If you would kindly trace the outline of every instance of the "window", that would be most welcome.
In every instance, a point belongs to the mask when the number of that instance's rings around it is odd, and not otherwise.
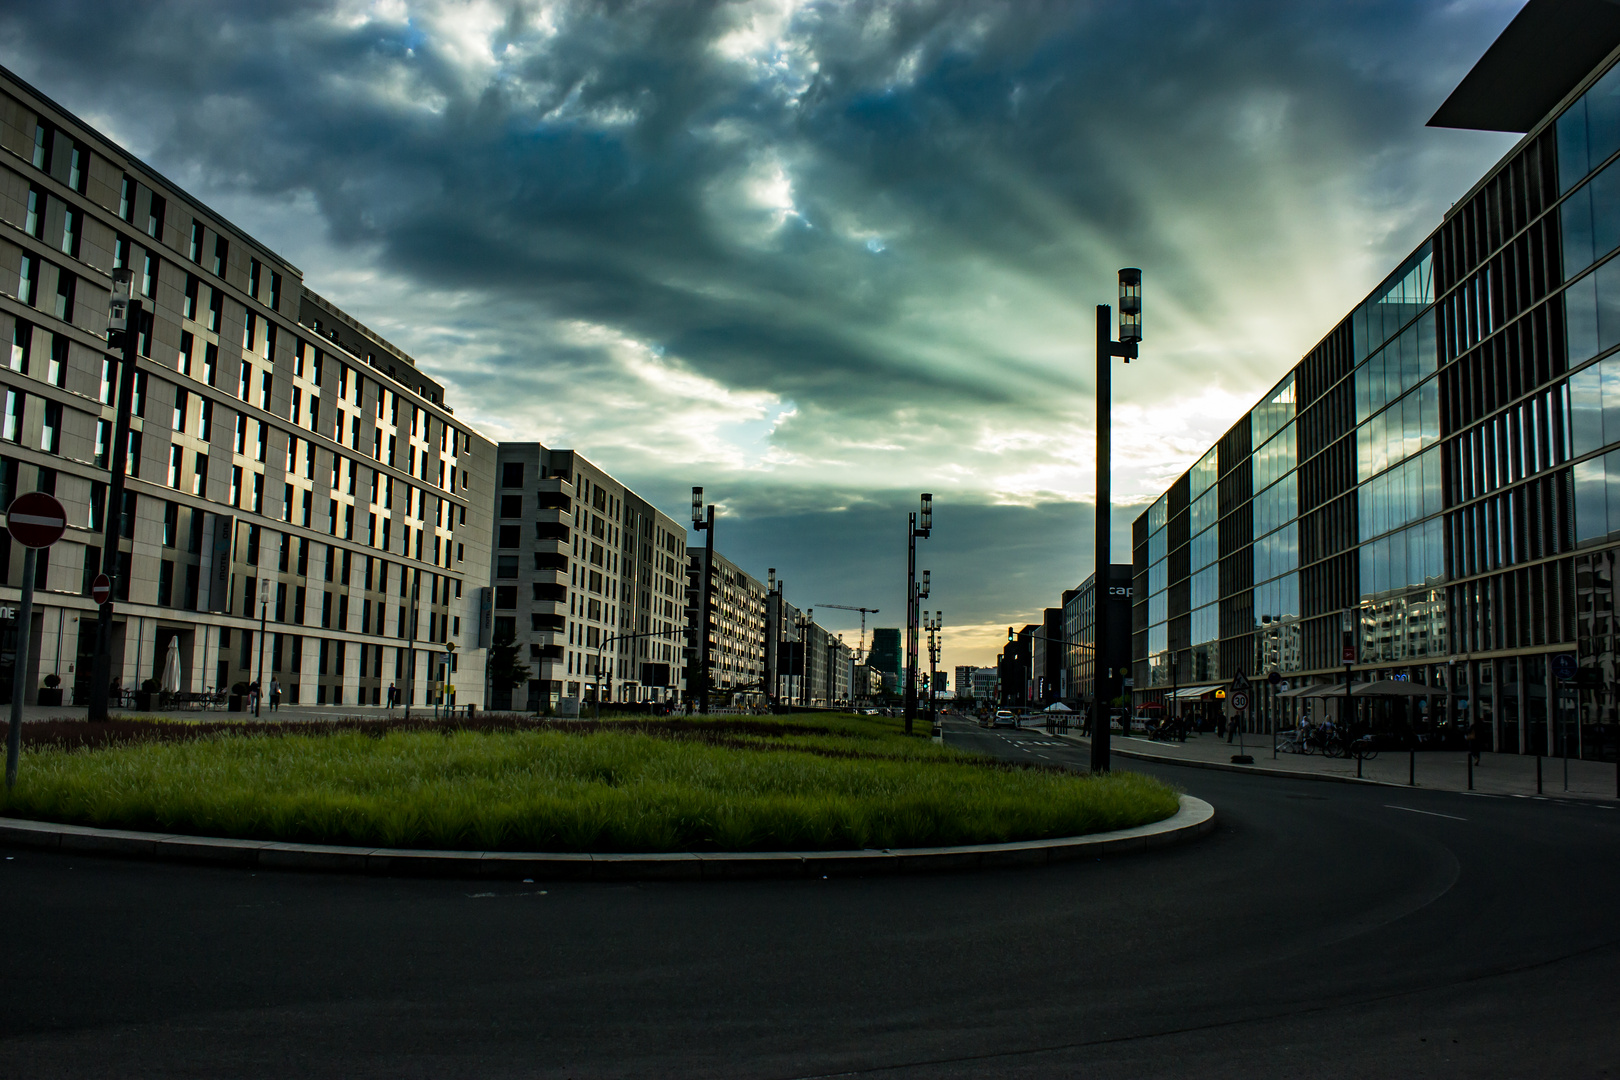
[[[60,403],[48,401],[45,403],[40,449],[50,453],[59,453],[60,443],[62,419],[62,407]]]
[[[233,466],[228,495],[228,501],[231,506],[240,507],[242,491],[243,471],[240,466]]]
[[[33,328],[29,323],[19,319],[14,323],[13,339],[10,352],[9,365],[10,369],[24,374],[28,373]]]
[[[272,271],[271,276],[271,285],[269,302],[269,306],[274,310],[279,310],[282,279],[280,273]]]
[[[267,450],[267,442],[268,426],[261,422],[256,425],[257,433],[256,460],[261,463],[266,462]]]
[[[163,559],[160,563],[160,569],[157,602],[159,606],[172,607],[175,563],[173,560]]]
[[[251,401],[251,387],[253,370],[252,365],[244,363],[240,370],[240,377],[239,396],[242,401]]]
[[[52,385],[59,387],[65,386],[65,379],[69,356],[69,338],[60,334],[52,334],[50,354],[47,373],[47,381]]]
[[[193,220],[191,227],[188,248],[188,256],[192,262],[200,264],[203,248],[204,232],[204,225],[199,221]]]
[[[97,421],[94,447],[95,465],[100,468],[108,467],[110,460],[110,447],[112,439],[112,422],[103,419]]]
[[[218,364],[218,347],[216,343],[205,343],[204,374],[204,380],[207,385],[212,386],[218,385],[216,379]]]
[[[262,373],[261,379],[260,408],[267,412],[271,409],[273,376],[271,371],[267,370]]]
[[[264,476],[255,471],[252,475],[252,499],[251,510],[255,513],[263,513]]]
[[[113,269],[123,269],[130,267],[131,253],[131,242],[125,237],[117,235],[114,242],[113,263]]]
[[[82,212],[69,206],[64,214],[64,229],[60,249],[65,254],[76,259],[79,257],[80,243],[80,237],[82,230]]]
[[[289,483],[284,485],[284,496],[283,519],[291,523],[293,513],[294,503],[294,486]]]
[[[128,441],[126,459],[126,474],[131,477],[139,477],[139,462],[141,454],[142,433],[131,431],[127,435]]]
[[[501,516],[505,518],[521,518],[523,514],[523,497],[519,495],[506,495],[501,497]]]
[[[261,275],[261,263],[255,258],[250,258],[248,293],[255,301],[259,298]]]
[[[212,433],[212,420],[213,402],[203,398],[200,404],[199,413],[198,437],[206,442],[211,441]]]
[[[222,236],[216,238],[212,271],[215,276],[223,278],[228,259],[228,241]]]
[[[133,393],[132,412],[134,416],[144,418],[146,403],[148,379],[147,373],[143,371],[136,371],[133,383]]]
[[[164,215],[166,205],[164,199],[154,193],[151,197],[146,227],[147,233],[150,237],[161,240]]]
[[[165,502],[163,525],[163,546],[170,547],[175,547],[178,530],[179,505],[173,502]]]
[[[133,219],[136,184],[132,177],[125,173],[122,178],[120,189],[119,216],[126,221],[132,221]]]
[[[157,280],[158,266],[157,261],[151,251],[144,252],[141,288],[141,293],[148,298],[153,297]]]
[[[242,347],[248,351],[255,351],[257,327],[257,318],[254,312],[247,311],[244,318]]]
[[[40,270],[40,260],[35,256],[25,253],[21,259],[19,274],[18,298],[27,305],[34,306],[37,302],[38,285]]]
[[[520,488],[524,486],[524,462],[507,462],[502,465],[502,486],[510,488]]]
[[[208,467],[208,456],[203,454],[195,454],[191,493],[197,496],[206,496],[206,479]]]
[[[20,390],[6,389],[5,410],[0,436],[7,441],[20,443],[22,436],[23,420],[25,405],[25,396]]]
[[[247,419],[244,413],[236,413],[233,448],[234,453],[241,454],[245,452],[246,441]]]
[[[521,546],[521,526],[515,525],[501,525],[499,529],[499,541],[498,546],[502,548],[517,548]]]
[[[68,186],[73,190],[81,194],[85,193],[89,152],[75,141],[71,146],[68,176]]]
[[[24,230],[27,235],[37,238],[42,237],[47,198],[42,190],[36,186],[29,188],[26,199]]]
[[[189,394],[185,388],[176,388],[172,417],[172,430],[184,433],[187,429],[187,423],[189,404]]]
[[[57,318],[66,322],[72,322],[74,314],[74,301],[76,289],[76,277],[70,272],[63,268],[59,273],[54,308],[54,313]]]
[[[176,444],[172,444],[168,468],[168,474],[167,481],[169,486],[177,490],[181,488],[181,483],[183,459],[183,448]]]
[[[50,128],[43,122],[36,122],[32,160],[33,167],[49,171],[51,132]]]
[[[502,555],[497,557],[497,578],[517,578],[519,574],[519,558],[515,555]]]
[[[211,294],[209,312],[206,326],[209,331],[218,333],[222,320],[222,312],[223,294],[218,288],[211,288]]]

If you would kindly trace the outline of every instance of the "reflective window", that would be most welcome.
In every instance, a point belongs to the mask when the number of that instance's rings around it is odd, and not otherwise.
[[[1251,413],[1252,444],[1261,444],[1295,418],[1295,392],[1293,376],[1291,372]]]
[[[1218,529],[1210,528],[1194,537],[1191,544],[1190,557],[1190,567],[1194,570],[1209,566],[1217,562],[1219,555]]]
[[[1435,319],[1432,310],[1357,369],[1355,379],[1357,418],[1360,422],[1377,412],[1434,373],[1437,367]]]
[[[1437,518],[1364,544],[1359,548],[1362,596],[1368,600],[1409,589],[1433,585],[1445,580],[1443,519]]]
[[[1366,480],[1436,442],[1439,437],[1439,403],[1437,382],[1431,379],[1360,426],[1357,431],[1358,480]]]
[[[1398,332],[1427,306],[1434,302],[1430,243],[1426,243],[1384,282],[1352,315],[1352,328],[1358,362],[1376,350]]]
[[[1292,523],[1256,541],[1253,546],[1254,580],[1260,582],[1298,569],[1298,523]]]
[[[1601,541],[1620,534],[1620,449],[1574,465],[1576,539],[1578,544]]]
[[[1190,497],[1195,499],[1212,487],[1217,479],[1217,451],[1213,447],[1189,470],[1190,490]]]
[[[1440,449],[1437,447],[1376,477],[1361,487],[1358,497],[1359,515],[1359,539],[1366,540],[1441,511],[1441,475],[1442,463]]]
[[[1569,365],[1574,366],[1620,343],[1620,260],[1612,260],[1570,285],[1564,294]]]
[[[1569,280],[1620,245],[1620,168],[1611,165],[1600,172],[1587,184],[1571,194],[1560,207],[1563,254],[1564,279]]]
[[[1190,604],[1195,608],[1214,603],[1219,599],[1219,566],[1210,565],[1193,574],[1190,580]]]
[[[1219,516],[1218,497],[1218,489],[1212,487],[1193,499],[1190,508],[1190,517],[1189,528],[1192,533],[1197,534],[1217,522]]]
[[[1560,193],[1576,185],[1620,147],[1620,66],[1609,71],[1555,122]]]

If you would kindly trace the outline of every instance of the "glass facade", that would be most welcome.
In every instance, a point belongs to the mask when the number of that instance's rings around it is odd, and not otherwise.
[[[1620,544],[1620,238],[1620,68],[1594,73],[1570,108],[1536,126],[1400,265],[1134,522],[1132,654],[1138,699],[1158,698],[1173,680],[1185,687],[1277,672],[1304,683],[1394,677],[1437,688],[1419,709],[1437,732],[1479,720],[1499,751],[1554,752],[1613,758],[1617,742],[1616,549]],[[1559,681],[1550,655],[1575,655],[1579,678]]]

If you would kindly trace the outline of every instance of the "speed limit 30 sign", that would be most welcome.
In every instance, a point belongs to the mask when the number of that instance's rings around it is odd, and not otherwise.
[[[1228,701],[1232,708],[1237,711],[1245,711],[1249,703],[1247,693],[1243,691],[1236,691],[1229,696]]]

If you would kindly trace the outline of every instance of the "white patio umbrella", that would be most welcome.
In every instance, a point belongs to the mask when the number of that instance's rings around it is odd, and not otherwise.
[[[1069,712],[1074,711],[1062,702],[1056,702],[1042,710],[1048,713]]]
[[[178,645],[178,637],[171,637],[167,651],[161,685],[161,689],[171,694],[178,693],[181,687],[181,678],[180,659]]]

